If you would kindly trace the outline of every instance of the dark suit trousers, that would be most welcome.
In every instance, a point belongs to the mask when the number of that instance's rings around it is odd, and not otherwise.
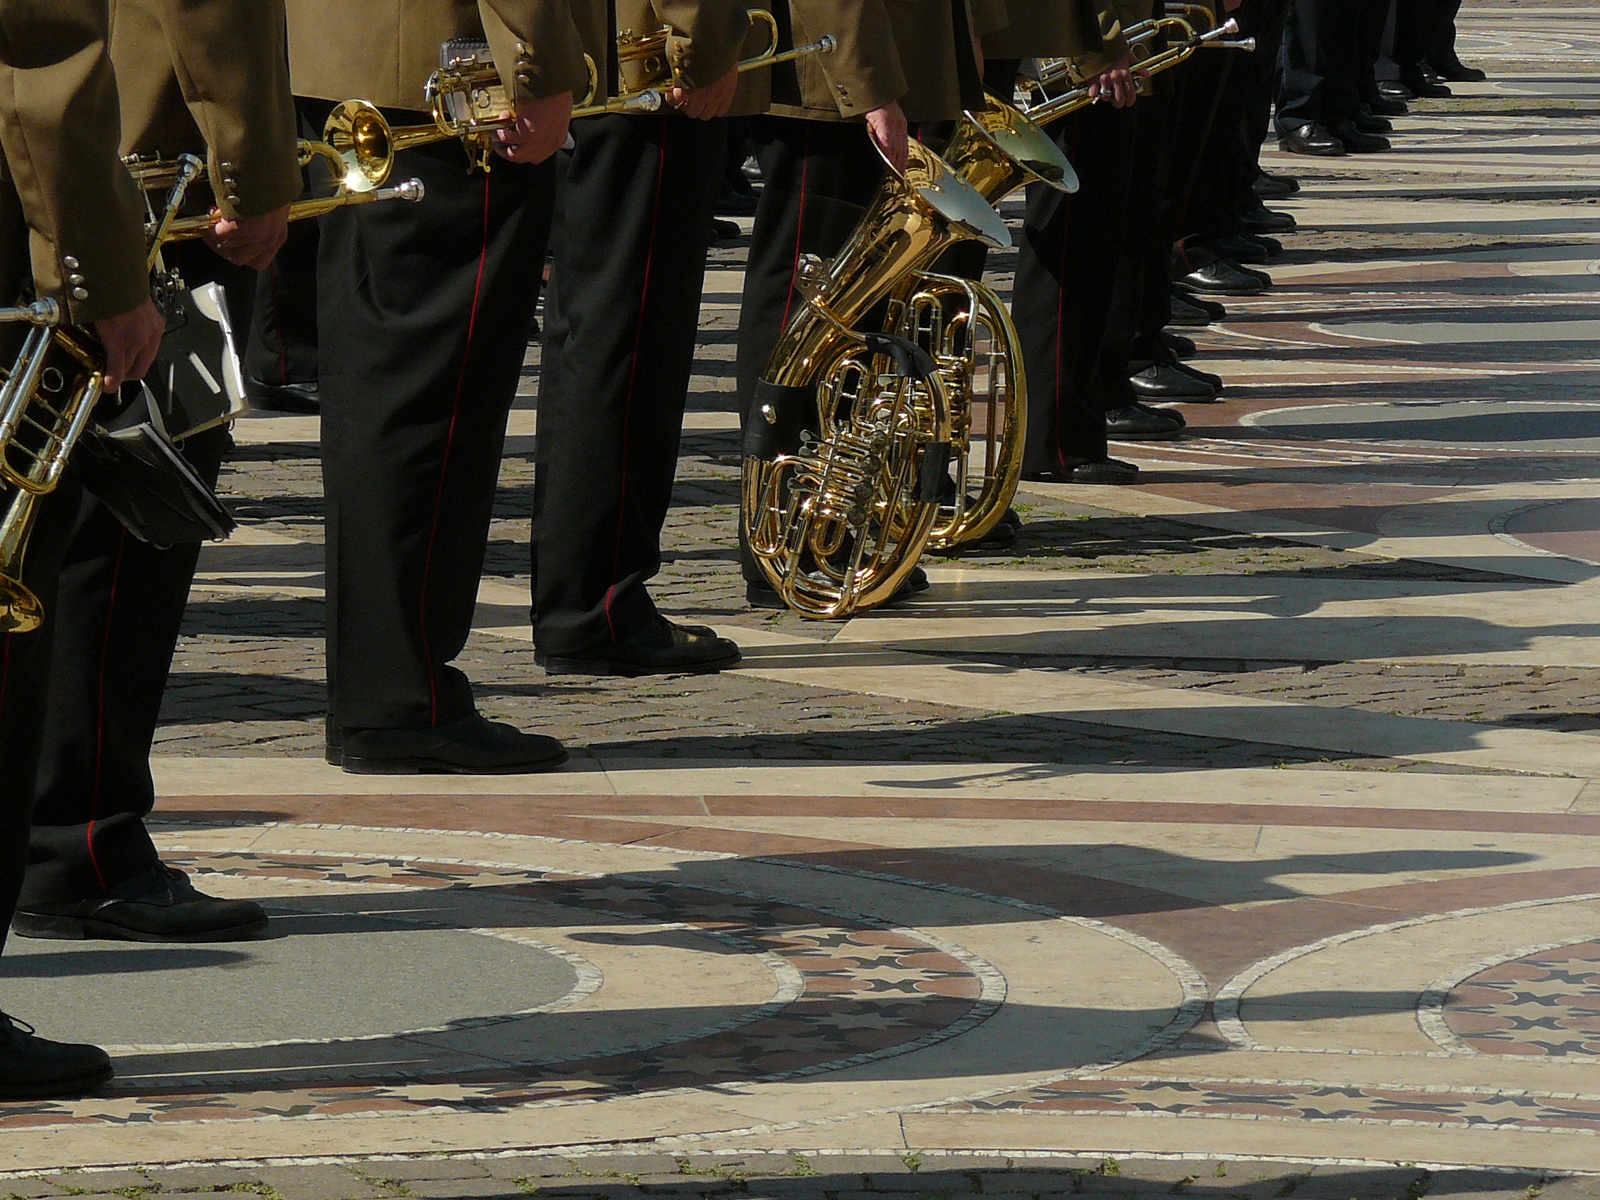
[[[25,560],[23,580],[44,605],[45,623],[37,630],[24,634],[0,635],[0,948],[4,945],[24,879],[39,752],[47,718],[45,701],[50,683],[51,642],[56,628],[57,581],[70,530],[81,499],[76,474],[69,470],[59,488],[40,505]],[[8,504],[15,494],[8,489],[0,491],[0,503]]]
[[[50,616],[54,631],[49,660],[49,678],[23,902],[29,905],[93,897],[155,865],[159,859],[143,823],[156,801],[149,760],[163,695],[199,553],[198,543],[159,548],[134,538],[98,499],[85,492],[76,503],[62,560],[58,596]],[[167,256],[191,286],[213,280],[224,285],[237,329],[248,326],[257,273],[231,266],[197,242],[180,245]],[[220,427],[186,439],[181,451],[201,478],[214,487],[232,438]]]
[[[575,145],[565,180],[547,313],[539,408],[535,529],[535,640],[542,653],[576,653],[620,641],[645,628],[657,613],[645,585],[660,570],[660,535],[669,508],[693,358],[715,197],[721,185],[727,130],[723,121],[695,121],[676,114],[595,117],[574,124]]]
[[[1050,130],[1078,173],[1081,190],[1068,196],[1040,184],[1029,187],[1014,290],[1013,315],[1022,342],[1028,382],[1028,433],[1023,468],[1027,472],[1051,471],[1074,459],[1100,459],[1106,455],[1105,411],[1093,392],[1093,375],[1105,333],[1109,298],[1113,286],[1128,199],[1138,106],[1120,110],[1098,104],[1054,124]]]
[[[1364,70],[1363,57],[1364,33],[1373,0],[1293,0],[1289,9],[1283,44],[1283,76],[1277,108],[1277,127],[1281,133],[1312,120],[1331,126],[1348,120],[1358,111],[1360,81]]]
[[[739,321],[737,355],[738,398],[741,433],[753,409],[756,385],[784,328],[804,303],[794,285],[797,265],[805,253],[829,259],[847,243],[880,185],[885,167],[862,123],[810,121],[781,117],[754,118],[749,129],[754,154],[762,170],[763,184],[753,226]],[[746,582],[766,582],[747,550],[741,521],[741,568]]]
[[[301,221],[291,224],[289,238],[268,269],[259,273],[253,318],[248,331],[248,342],[241,349],[245,376],[270,385],[317,382],[317,294],[316,271],[319,229],[316,221]]]
[[[428,197],[418,205],[396,202],[343,209],[323,219],[317,268],[323,465],[327,521],[327,655],[332,721],[335,728],[426,728],[461,720],[476,711],[469,681],[452,663],[470,633],[509,413],[532,329],[553,208],[554,165],[522,166],[496,160],[490,173],[467,173],[465,151],[454,141],[401,153],[395,176],[421,178]]]

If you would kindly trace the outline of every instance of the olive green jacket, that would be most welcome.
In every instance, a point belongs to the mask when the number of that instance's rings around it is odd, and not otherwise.
[[[10,303],[30,277],[37,295],[60,301],[70,321],[81,324],[128,312],[149,298],[140,196],[117,156],[118,96],[108,49],[107,0],[0,0],[0,274],[1,302]]]
[[[747,84],[775,115],[817,120],[851,119],[892,102],[899,102],[910,121],[937,121],[957,118],[964,109],[981,104],[981,83],[971,43],[973,30],[993,26],[996,0],[909,0],[774,0],[774,13],[791,35],[784,39],[784,48],[833,36],[839,45],[832,55],[813,56],[760,73]],[[742,94],[741,109],[763,107]]]
[[[302,189],[295,151],[296,125],[285,55],[285,26],[282,0],[112,0],[110,51],[121,99],[122,153],[171,157],[181,153],[208,154],[213,194],[224,215],[248,218],[274,210],[294,199]]]
[[[588,87],[583,43],[573,9],[592,0],[456,0],[287,0],[290,70],[296,95],[334,99],[360,98],[384,107],[419,110],[426,107],[423,91],[427,78],[440,66],[441,44],[454,39],[487,39],[509,95],[533,100],[569,91],[580,94]]]

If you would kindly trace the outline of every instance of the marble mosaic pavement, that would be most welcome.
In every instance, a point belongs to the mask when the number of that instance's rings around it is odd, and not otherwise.
[[[102,1097],[0,1107],[0,1183],[70,1166],[101,1192],[127,1164],[420,1162],[441,1154],[900,1155],[1138,1156],[1600,1173],[1600,269],[1599,13],[1573,5],[1468,3],[1461,51],[1494,77],[1402,120],[1394,154],[1315,163],[1268,157],[1305,181],[1274,289],[1199,335],[1204,366],[1228,377],[1225,403],[1189,410],[1190,438],[1121,450],[1146,469],[1136,489],[1030,486],[1018,555],[935,561],[932,590],[912,605],[828,627],[741,611],[728,554],[734,437],[727,339],[742,247],[718,250],[663,591],[670,607],[728,627],[748,651],[742,669],[713,680],[546,681],[532,664],[520,546],[532,404],[514,414],[505,490],[469,661],[488,711],[559,731],[577,750],[567,771],[531,779],[382,779],[340,775],[318,757],[320,533],[312,418],[250,420],[228,483],[250,524],[204,559],[157,757],[159,842],[208,889],[267,903],[273,932],[260,942],[195,946],[14,942],[0,967],[0,996],[47,1033],[93,1037],[113,1047],[120,1077]]]

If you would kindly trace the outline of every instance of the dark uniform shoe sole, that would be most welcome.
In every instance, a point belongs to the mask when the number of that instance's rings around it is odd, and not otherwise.
[[[41,914],[18,910],[13,919],[12,930],[21,937],[51,940],[121,940],[156,943],[191,943],[248,940],[266,929],[270,921],[264,913],[241,924],[170,931],[144,929],[112,919]]]
[[[340,764],[346,773],[372,775],[410,775],[433,774],[490,775],[529,774],[552,770],[565,764],[570,758],[565,748],[548,757],[501,764],[469,765],[436,758],[418,757],[395,758],[343,756]]]
[[[656,675],[697,674],[715,673],[738,664],[743,656],[736,650],[731,653],[722,653],[702,659],[657,663],[635,662],[604,657],[536,655],[535,662],[549,675],[579,675],[635,678]]]
[[[558,740],[544,735],[530,734],[503,723],[491,722],[475,714],[454,723],[427,729],[346,729],[343,733],[341,766],[346,773],[394,775],[435,774],[491,775],[536,773],[553,769],[568,761],[567,751]]]

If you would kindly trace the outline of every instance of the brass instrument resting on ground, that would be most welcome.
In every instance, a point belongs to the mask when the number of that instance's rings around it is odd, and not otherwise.
[[[383,186],[392,170],[396,153],[411,147],[458,139],[465,144],[474,168],[489,169],[492,151],[491,134],[514,126],[514,106],[485,44],[456,45],[457,52],[426,81],[423,94],[434,119],[431,123],[392,127],[375,106],[360,100],[343,101],[332,110],[324,126],[323,139],[341,161],[348,189],[360,192]],[[597,64],[586,56],[590,79],[588,96],[573,108],[571,118],[656,112],[663,106],[665,90],[679,84],[665,53],[670,30],[665,28],[643,36],[624,31],[617,38],[618,57],[625,84],[623,92],[604,101],[595,102],[599,81]],[[738,64],[738,71],[744,72],[836,49],[832,36],[780,53],[776,51],[779,27],[769,11],[754,9],[748,11],[753,22],[767,26],[770,35],[767,50]]]
[[[10,368],[0,368],[0,517],[0,634],[35,630],[44,617],[40,601],[21,579],[26,550],[40,499],[57,487],[70,457],[91,424],[104,379],[104,349],[90,330],[63,324],[61,309],[47,298],[0,310],[0,330],[21,323],[29,326]],[[157,304],[181,290],[183,281],[161,264],[161,247],[170,242],[198,237],[214,225],[215,216],[177,217],[190,186],[205,173],[206,163],[191,154],[171,159],[127,159],[125,165],[147,197],[147,263]],[[353,191],[342,177],[333,195],[295,201],[290,207],[290,220],[318,216],[343,205],[392,199],[421,200],[424,190],[417,179],[384,190]],[[332,148],[319,143],[300,143],[302,165],[317,157],[331,161],[343,177],[343,162]]]
[[[744,440],[742,511],[751,553],[788,607],[813,618],[841,618],[889,599],[915,566],[939,517],[940,495],[947,483],[953,425],[945,371],[934,353],[945,348],[945,295],[925,288],[901,297],[896,326],[912,331],[940,330],[934,351],[892,333],[854,329],[904,280],[927,267],[945,248],[967,239],[1002,248],[1011,240],[1000,216],[926,147],[912,142],[907,170],[885,182],[848,244],[827,264],[808,259],[796,281],[806,304],[785,329],[760,381]]]

